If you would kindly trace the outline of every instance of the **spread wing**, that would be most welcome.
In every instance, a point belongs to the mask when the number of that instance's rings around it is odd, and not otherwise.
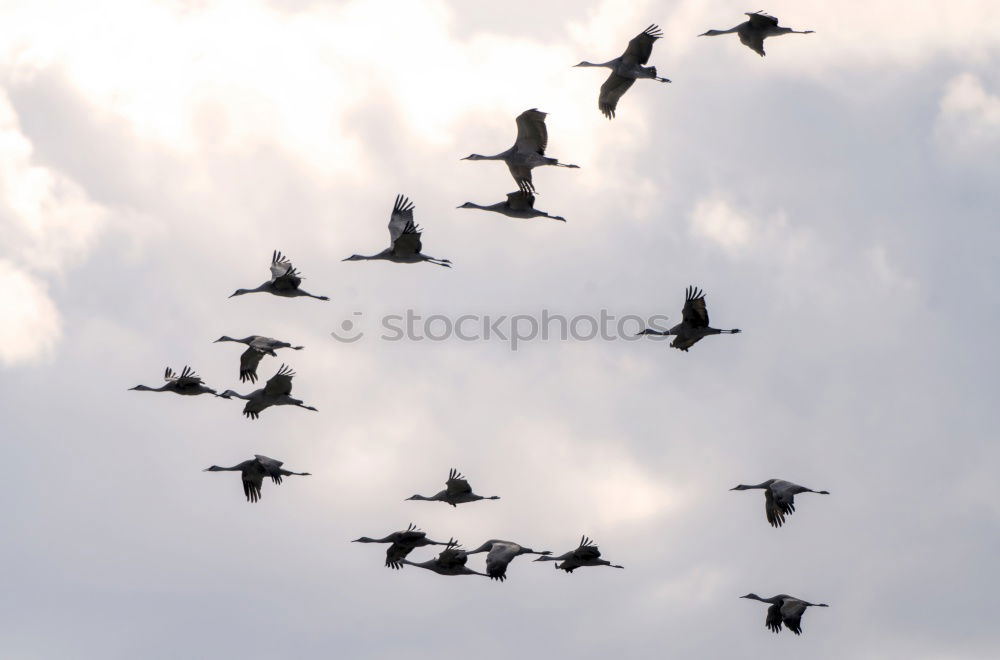
[[[508,169],[522,193],[529,194],[533,193],[535,189],[533,185],[532,174],[531,168],[526,166],[514,164],[510,162],[507,162]]]
[[[785,521],[785,508],[777,502],[773,493],[770,488],[765,488],[765,510],[767,521],[775,528],[781,527]]]
[[[573,553],[574,559],[582,562],[599,559],[601,554],[598,548],[591,539],[585,536],[581,540],[580,546]]]
[[[781,604],[773,604],[768,609],[765,624],[766,627],[775,633],[779,633],[782,625]]]
[[[520,191],[507,194],[507,203],[510,209],[520,211],[533,210],[534,206],[535,196],[529,192]],[[530,177],[530,169],[529,171],[529,179]]]
[[[536,109],[530,109],[520,114],[516,119],[517,131],[517,137],[515,143],[517,150],[523,152],[544,155],[547,145],[547,129],[545,123],[546,114]]]
[[[253,347],[249,347],[240,355],[240,378],[241,382],[251,381],[252,383],[257,381],[257,375],[256,370],[264,354],[263,352],[258,349]]]
[[[261,455],[255,455],[255,459],[261,467],[266,475],[272,478],[272,481],[276,484],[281,484],[282,480],[281,467],[284,462]]]
[[[763,31],[757,30],[740,30],[739,35],[741,43],[748,47],[763,57],[766,56],[764,48],[764,41],[765,35]]]
[[[397,195],[391,215],[388,227],[390,234],[390,243],[395,244],[405,231],[407,227],[413,224],[413,213],[414,205],[408,198],[403,195]]]
[[[189,366],[185,366],[182,370],[180,377],[173,379],[179,387],[183,388],[186,387],[190,387],[203,384],[202,380]]]
[[[399,569],[403,567],[402,560],[406,558],[414,548],[412,546],[403,544],[397,542],[390,545],[386,552],[386,566],[395,569]]]
[[[693,327],[700,328],[708,327],[709,323],[709,317],[703,291],[693,286],[689,286],[686,291],[686,301],[682,312],[683,322]]]
[[[463,475],[460,474],[456,469],[452,468],[450,471],[448,480],[446,481],[447,493],[449,497],[454,497],[459,495],[470,494],[472,490],[470,485]]]
[[[780,616],[787,628],[797,635],[801,634],[801,618],[807,607],[805,603],[796,599],[786,599],[780,607]]]
[[[614,118],[618,101],[630,87],[634,84],[635,80],[631,78],[622,77],[613,72],[601,87],[599,97],[599,108],[603,115],[609,119]]]
[[[276,289],[297,289],[301,282],[301,277],[290,261],[277,250],[273,252],[272,261],[270,268],[272,275],[271,281]]]
[[[440,553],[437,559],[437,563],[443,568],[448,569],[455,569],[466,565],[467,561],[467,554],[465,550],[460,549],[460,545],[453,537],[449,542],[445,550]]]
[[[264,388],[265,394],[268,396],[274,397],[291,394],[292,382],[295,372],[285,365],[282,364],[277,373],[268,380]]]
[[[748,13],[746,14],[752,27],[760,29],[778,26],[779,22],[776,17],[760,12]]]
[[[486,572],[489,577],[496,580],[503,581],[506,579],[506,571],[507,567],[514,557],[514,548],[510,545],[503,543],[494,543],[487,556],[486,563]]]
[[[398,195],[390,218],[389,227],[393,253],[399,256],[406,256],[419,253],[422,249],[421,240],[421,230],[415,223],[413,217],[414,204],[403,195]]]
[[[249,502],[256,502],[260,499],[264,473],[262,469],[247,469],[242,472],[242,480],[244,492],[246,497]]]
[[[631,40],[625,52],[622,56],[622,62],[625,64],[638,64],[645,65],[649,60],[652,50],[654,42],[658,39],[662,37],[662,33],[657,25],[653,24],[646,28],[647,29]]]

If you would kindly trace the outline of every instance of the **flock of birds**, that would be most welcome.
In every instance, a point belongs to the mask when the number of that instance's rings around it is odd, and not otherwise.
[[[554,567],[569,574],[578,568],[604,566],[623,569],[603,558],[595,542],[584,534],[577,547],[558,556],[510,541],[490,539],[473,550],[463,550],[456,538],[436,542],[412,524],[381,538],[360,537],[354,542],[387,544],[385,565],[394,570],[413,565],[445,576],[478,575],[504,582],[509,564],[520,555],[537,555],[536,562],[557,562]],[[457,208],[491,211],[517,219],[546,218],[565,222],[565,218],[534,209],[536,191],[531,170],[543,166],[579,168],[545,155],[548,139],[545,113],[533,108],[516,117],[517,134],[513,147],[490,157],[473,153],[462,160],[504,160],[518,188],[503,201],[489,206],[468,202]],[[244,395],[229,389],[219,394],[186,365],[179,375],[168,367],[164,375],[165,384],[156,388],[140,385],[130,389],[188,395],[211,394],[223,399],[244,399],[243,415],[254,420],[269,407],[291,405],[313,411],[318,410],[291,396],[294,371],[283,363],[263,387]],[[614,119],[620,99],[639,78],[669,83],[669,79],[659,76],[656,67],[647,66],[654,44],[663,35],[654,24],[631,40],[623,55],[603,63],[580,62],[576,67],[598,67],[612,70],[599,92],[598,108],[605,117]],[[382,260],[407,264],[426,262],[450,268],[452,261],[423,254],[420,229],[413,217],[414,205],[405,195],[397,195],[389,218],[390,246],[374,255],[353,254],[343,261]],[[667,330],[647,328],[639,334],[674,336],[671,346],[685,352],[707,335],[740,333],[739,329],[722,330],[710,327],[704,292],[691,285],[687,289],[680,323]],[[310,475],[284,469],[282,461],[256,454],[253,458],[230,467],[209,466],[205,472],[239,472],[244,494],[248,502],[258,502],[266,477],[279,486],[285,477]],[[829,494],[776,478],[754,485],[739,485],[730,490],[764,490],[766,522],[778,529],[795,510],[794,496],[805,493]],[[237,289],[230,297],[265,292],[280,297],[307,297],[325,301],[329,298],[304,291],[300,273],[285,256],[276,250],[271,257],[271,279],[252,289]],[[699,37],[736,33],[742,43],[764,57],[764,39],[780,35],[812,33],[780,26],[776,18],[759,11],[746,14],[749,20],[727,30],[708,30]],[[215,342],[234,342],[247,346],[240,356],[239,381],[257,383],[257,368],[265,355],[276,357],[278,349],[300,350],[304,347],[257,334],[238,339],[223,335]],[[783,594],[766,599],[752,593],[740,597],[770,604],[764,625],[777,634],[783,625],[797,635],[801,633],[801,618],[808,607],[828,607]],[[442,502],[451,506],[500,497],[475,494],[466,478],[455,469],[450,470],[444,489],[431,496],[416,494],[406,499]],[[445,549],[426,561],[414,562],[407,559],[414,549],[441,545]],[[485,574],[467,566],[468,556],[486,552]]]

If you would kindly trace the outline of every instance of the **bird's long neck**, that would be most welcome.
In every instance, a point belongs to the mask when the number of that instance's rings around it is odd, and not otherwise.
[[[462,208],[470,208],[484,210],[492,210],[500,208],[504,206],[503,202],[496,204],[484,206],[473,202],[467,202]]]
[[[714,30],[716,29],[709,30],[701,35],[699,36],[715,36],[727,34],[734,33],[738,31],[740,26],[739,25],[732,28],[725,30]]]
[[[158,388],[154,388],[143,385],[139,385],[129,389],[137,391],[141,391],[162,392],[172,387],[172,383],[168,383]]]
[[[282,469],[279,473],[283,476],[311,476],[311,473],[301,473]]]
[[[469,158],[472,160],[505,160],[508,152],[503,152],[501,153],[487,156],[487,155],[474,154]]]
[[[577,67],[590,68],[614,68],[618,63],[620,58],[616,58],[616,59],[602,63],[593,63],[586,61],[581,62],[580,64],[576,65]]]
[[[771,484],[768,482],[764,482],[757,485],[747,485],[741,484],[731,490],[737,490],[760,489],[764,489],[769,488]]]
[[[228,467],[222,467],[213,465],[206,470],[209,471],[240,471],[243,469],[240,465]]]
[[[409,498],[410,500],[431,501],[435,501],[439,499],[439,494],[431,497],[425,496],[418,494],[416,494]]]

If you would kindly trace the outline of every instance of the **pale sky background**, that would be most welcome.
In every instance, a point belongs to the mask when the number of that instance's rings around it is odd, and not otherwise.
[[[0,653],[4,658],[646,658],[997,658],[1000,653],[997,403],[1000,162],[1000,5],[992,0],[927,3],[774,0],[764,7],[723,0],[224,2],[54,2],[0,1],[0,438],[4,459]],[[411,307],[426,313],[633,313],[678,316],[688,283],[705,288],[713,323],[745,334],[706,339],[686,355],[660,342],[538,342],[512,354],[503,343],[337,344],[327,334],[357,310],[370,317]],[[504,583],[383,568],[384,547],[350,544],[358,535],[382,536],[413,521],[439,541],[455,535],[469,548],[495,537],[565,553],[586,533],[625,571],[583,568],[570,576],[520,557]],[[240,416],[241,402],[128,392],[137,383],[156,385],[165,366],[192,365],[213,388],[237,388],[238,346],[212,340],[257,333],[307,345],[279,356],[296,369],[295,393],[321,410],[270,409],[255,423]],[[550,153],[582,168],[536,170],[540,208],[569,218],[565,225],[454,209],[464,201],[495,203],[514,187],[503,164],[460,162],[469,152],[496,153],[512,144],[515,115],[532,106],[549,112]],[[674,84],[636,83],[610,123],[597,112],[597,92],[607,72],[569,68],[579,60],[607,61],[654,21],[665,31],[650,60]],[[453,259],[456,268],[339,261],[382,249],[395,194],[412,196],[428,254]],[[265,453],[315,476],[265,486],[261,503],[246,504],[236,475],[201,473],[210,464],[229,465]],[[759,7],[817,35],[771,38],[763,60],[731,37],[697,38],[707,28],[728,28]],[[328,303],[228,294],[264,282],[272,249],[284,250]],[[834,493],[803,498],[784,529],[766,525],[761,494],[726,490],[773,476]],[[832,607],[807,613],[801,638],[764,630],[765,606],[736,597],[788,592]],[[465,471],[477,491],[504,499],[458,507],[402,499],[439,490],[450,466]],[[281,363],[265,357],[264,379]]]

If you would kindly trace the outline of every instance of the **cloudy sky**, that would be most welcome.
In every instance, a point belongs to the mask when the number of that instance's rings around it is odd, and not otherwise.
[[[731,36],[697,39],[700,31],[734,26],[751,7],[729,0],[380,1],[138,1],[49,2],[5,0],[0,35],[0,439],[5,460],[0,645],[9,658],[549,657],[995,658],[999,652],[996,551],[1000,542],[996,437],[1000,134],[1000,6],[992,0],[928,3],[775,0],[764,8],[811,35],[769,39],[763,60]],[[422,314],[679,314],[688,283],[705,288],[714,326],[743,328],[743,335],[709,338],[685,355],[660,341],[533,341],[513,352],[503,341],[384,342],[377,339],[377,318],[410,309]],[[584,569],[570,575],[518,558],[504,583],[383,568],[384,547],[348,543],[403,528],[412,521],[440,541],[454,535],[470,548],[492,537],[565,553],[586,533],[624,570]],[[278,408],[248,422],[238,402],[128,392],[138,382],[156,386],[165,366],[192,365],[212,387],[238,389],[238,345],[211,343],[221,335],[272,335],[307,347],[281,357],[296,369],[295,393],[320,412]],[[549,112],[550,153],[582,168],[537,170],[538,207],[570,220],[524,222],[455,207],[466,201],[493,204],[514,188],[504,165],[458,160],[510,146],[516,114],[533,106]],[[609,123],[595,107],[604,72],[569,67],[616,57],[630,38],[654,21],[664,29],[651,60],[674,84],[636,83]],[[340,262],[350,253],[381,250],[393,197],[412,196],[428,254],[453,259],[455,267]],[[208,464],[233,465],[258,452],[315,475],[265,487],[261,503],[246,504],[236,475],[201,473]],[[761,494],[726,490],[772,476],[830,490],[831,497],[804,497],[784,529],[766,525]],[[327,302],[228,294],[264,282],[272,249],[285,251]],[[788,593],[832,607],[807,613],[801,638],[764,630],[765,606],[736,597]],[[439,490],[452,465],[497,501],[451,507],[402,499]],[[367,333],[353,345],[330,338],[347,318]],[[265,357],[264,378],[281,363]]]

